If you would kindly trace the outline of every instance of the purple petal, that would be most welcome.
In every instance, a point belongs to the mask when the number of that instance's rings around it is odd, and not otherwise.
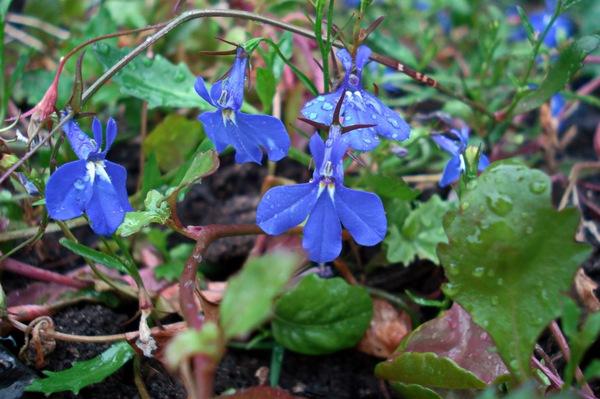
[[[222,91],[222,80],[215,82],[212,86],[210,92],[210,96],[213,100],[213,105],[217,107],[222,108],[218,101],[220,99]]]
[[[457,141],[449,138],[442,134],[434,134],[430,136],[434,142],[443,150],[451,155],[455,156],[459,154],[459,147]]]
[[[69,142],[71,146],[77,157],[81,160],[87,160],[90,153],[97,151],[98,147],[91,140],[80,128],[78,123],[71,119],[63,126],[63,130],[66,135]]]
[[[97,149],[99,150],[102,148],[103,140],[103,130],[101,122],[95,117],[94,116],[92,123],[92,130]]]
[[[460,155],[452,157],[445,167],[442,177],[439,183],[439,187],[445,187],[453,183],[459,179],[461,172],[461,162]]]
[[[132,208],[125,206],[122,196],[122,190],[115,187],[115,183],[122,184],[124,181],[112,181],[105,168],[98,165],[96,168],[96,174],[93,187],[93,195],[87,206],[85,211],[89,218],[91,228],[96,234],[104,236],[111,236],[123,222],[126,212]],[[112,173],[116,172],[115,176],[117,180],[122,179],[121,172],[117,172],[113,168]]]
[[[301,111],[303,116],[313,121],[327,125],[332,124],[334,110],[337,103],[339,101],[342,90],[340,89],[335,92],[321,95],[311,100],[305,104]]]
[[[111,181],[116,191],[120,204],[123,209],[128,212],[134,210],[129,201],[126,185],[127,175],[127,170],[122,166],[118,164],[114,163],[110,161],[104,161],[105,170]]]
[[[252,115],[239,112],[236,115],[236,123],[242,135],[244,135],[254,142],[255,146],[264,149],[267,153],[268,159],[272,161],[277,161],[285,157],[288,152],[290,144],[290,138],[281,120],[269,115]]]
[[[92,196],[92,185],[90,182],[90,177],[87,173],[86,161],[82,160],[67,163],[59,167],[50,177],[46,185],[46,206],[50,217],[56,220],[68,220],[82,215],[85,208]]]
[[[199,76],[198,78],[197,76],[195,83],[194,88],[198,95],[208,103],[216,107],[217,106],[214,102],[213,98],[211,96],[207,91],[205,82],[203,78]]]
[[[238,47],[237,54],[232,67],[226,77],[222,81],[222,90],[225,94],[225,103],[220,103],[219,105],[225,108],[230,108],[238,111],[242,106],[244,97],[244,87],[248,58],[242,47]],[[218,97],[212,97],[216,99]]]
[[[487,156],[483,154],[480,154],[478,166],[478,171],[480,172],[482,171],[489,166],[490,162]]]
[[[203,112],[198,118],[203,124],[205,132],[208,137],[214,144],[216,149],[219,153],[225,150],[231,142],[228,131],[224,124],[221,110],[210,112]]]
[[[262,230],[271,235],[276,235],[281,234],[298,225],[304,221],[315,204],[317,199],[318,184],[312,183],[273,187],[263,197],[257,208],[257,223]]]
[[[351,71],[352,67],[352,57],[348,50],[344,48],[343,48],[339,50],[336,54],[347,74]]]
[[[105,155],[110,149],[116,138],[117,134],[117,125],[114,119],[113,118],[109,118],[107,123],[106,132],[106,144],[104,150]]]
[[[357,51],[355,63],[358,75],[360,76],[362,74],[362,70],[364,66],[369,60],[369,58],[371,54],[371,49],[364,45],[360,45]]]
[[[349,189],[341,185],[337,185],[334,196],[335,202],[335,207],[340,220],[344,226],[350,233],[358,244],[368,246],[374,245],[382,241],[386,235],[387,227],[387,222],[383,205],[381,200],[377,195],[367,192]]]
[[[307,222],[304,228],[303,247],[308,252],[310,260],[321,263],[331,261],[338,257],[341,251],[342,246],[341,239],[342,237],[341,224],[331,199],[327,191],[320,196],[310,214]]]
[[[319,134],[315,133],[311,138],[309,142],[309,146],[312,157],[315,163],[315,170],[319,170],[322,166],[324,157],[325,144]]]

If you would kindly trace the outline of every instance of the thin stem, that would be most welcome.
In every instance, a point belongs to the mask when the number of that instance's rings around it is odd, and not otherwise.
[[[8,257],[7,259],[0,263],[0,270],[4,270],[26,277],[36,280],[55,283],[79,289],[85,288],[90,286],[90,283],[57,273],[30,265]]]

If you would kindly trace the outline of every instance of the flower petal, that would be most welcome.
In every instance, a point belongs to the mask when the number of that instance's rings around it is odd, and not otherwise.
[[[317,200],[318,184],[312,183],[273,187],[263,197],[257,208],[257,223],[262,230],[269,234],[274,235],[281,234],[293,227],[297,226],[304,221],[315,204]]]
[[[46,185],[46,206],[50,217],[56,220],[68,220],[82,215],[85,208],[92,196],[92,184],[86,168],[87,161],[82,160],[67,163],[59,167],[50,177]]]
[[[105,168],[100,165],[96,165],[96,174],[93,187],[93,195],[85,210],[90,220],[90,225],[93,231],[98,235],[109,236],[113,234],[124,220],[125,213],[132,208],[124,206],[121,189],[117,190],[114,183],[123,183],[122,181],[112,181]],[[122,177],[119,172],[115,175],[116,180],[120,180]],[[116,172],[113,168],[112,173]]]
[[[197,94],[208,103],[216,107],[216,105],[213,100],[210,94],[208,93],[204,79],[202,77],[198,76],[196,79],[195,83],[194,88]]]
[[[199,115],[198,118],[203,124],[205,132],[210,140],[214,143],[216,149],[219,153],[225,150],[231,142],[228,131],[223,122],[223,118],[221,110],[210,112],[205,112]]]
[[[287,155],[290,145],[290,138],[281,120],[269,115],[252,115],[239,112],[236,115],[236,123],[242,133],[257,144],[256,145],[266,150],[269,160],[273,161],[277,161],[283,158]]]
[[[327,125],[332,124],[334,110],[337,103],[339,101],[342,90],[338,90],[335,92],[321,95],[311,100],[305,104],[301,111],[303,116],[313,121]]]
[[[66,135],[69,142],[73,150],[77,157],[81,160],[87,160],[90,153],[97,151],[98,147],[91,140],[80,128],[78,123],[71,119],[63,126],[63,130]]]
[[[229,108],[237,111],[242,107],[244,96],[244,85],[245,81],[248,57],[242,47],[238,47],[236,56],[233,65],[227,75],[222,81],[222,92],[225,92],[225,102],[218,105],[224,108]],[[213,97],[217,101],[217,97]]]
[[[478,171],[480,172],[484,170],[490,163],[490,162],[487,156],[483,154],[480,154],[478,166]]]
[[[323,193],[312,210],[304,229],[303,246],[308,253],[311,260],[319,263],[331,261],[339,256],[342,246],[341,238],[342,238],[341,224],[331,199],[327,193]]]
[[[358,49],[356,55],[355,63],[357,71],[358,76],[360,77],[362,73],[362,70],[364,66],[369,60],[369,58],[372,52],[370,48],[364,45],[360,45]]]
[[[116,191],[121,206],[124,210],[128,212],[134,210],[129,201],[126,184],[127,176],[127,170],[122,166],[118,164],[114,163],[110,161],[104,161],[105,170],[111,181]]]
[[[352,67],[352,57],[348,50],[344,48],[343,48],[339,50],[336,54],[347,74],[351,71]]]
[[[319,134],[317,132],[311,136],[309,143],[309,149],[315,164],[315,170],[320,170],[322,166],[324,158],[325,144]]]
[[[92,123],[92,130],[97,149],[99,150],[102,148],[103,140],[103,130],[101,122],[95,117],[94,116]]]
[[[449,138],[442,134],[432,134],[431,137],[434,142],[443,150],[448,153],[455,156],[459,154],[459,146],[457,141]]]
[[[441,179],[439,183],[439,187],[445,187],[458,180],[460,176],[461,172],[461,163],[460,154],[451,158],[447,164],[445,168]]]
[[[335,207],[340,220],[344,226],[350,233],[358,244],[369,246],[374,245],[382,241],[386,235],[387,227],[387,222],[383,205],[381,199],[375,194],[367,192],[349,189],[341,185],[337,185],[335,191]]]
[[[116,138],[117,134],[117,125],[114,119],[113,118],[109,118],[107,123],[106,132],[106,142],[104,150],[104,154],[106,154],[110,149]]]

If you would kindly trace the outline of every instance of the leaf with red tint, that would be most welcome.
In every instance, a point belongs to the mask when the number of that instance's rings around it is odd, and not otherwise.
[[[232,395],[222,395],[217,398],[224,399],[295,399],[300,397],[291,395],[286,391],[282,389],[278,388],[274,388],[266,386],[257,386],[242,390]]]
[[[373,317],[369,328],[358,345],[358,349],[363,352],[378,357],[386,358],[391,356],[402,340],[412,329],[412,324],[410,318],[405,312],[399,311],[392,306],[389,302],[381,299],[373,299]]]
[[[473,322],[469,314],[455,302],[452,307],[440,316],[423,324],[408,337],[402,344],[401,348],[402,352],[432,352],[441,357],[449,358],[461,367],[471,372],[487,384],[491,383],[501,376],[508,374],[507,367],[501,359],[491,338],[484,330]]]

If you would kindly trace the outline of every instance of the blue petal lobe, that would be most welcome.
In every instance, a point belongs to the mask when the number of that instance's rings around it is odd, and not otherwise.
[[[483,154],[480,154],[478,166],[478,171],[480,172],[484,170],[490,163],[490,162],[487,156]]]
[[[210,140],[214,143],[216,149],[219,153],[225,150],[231,142],[228,131],[223,122],[223,118],[221,110],[210,112],[203,112],[198,118],[203,124],[205,132]]]
[[[210,94],[208,93],[204,79],[202,77],[198,76],[195,81],[194,88],[197,94],[203,99],[210,104],[214,106],[216,106]]]
[[[336,55],[342,64],[347,74],[351,71],[352,67],[352,57],[350,53],[344,48],[343,48],[339,50],[338,51]]]
[[[364,45],[360,45],[357,51],[355,63],[359,78],[362,73],[362,70],[364,66],[369,60],[369,58],[371,54],[371,49]]]
[[[87,160],[90,153],[97,151],[97,147],[91,140],[80,128],[78,123],[71,119],[63,126],[63,130],[66,135],[69,142],[73,150],[77,157],[81,160]]]
[[[459,154],[459,147],[457,141],[451,139],[441,134],[433,134],[431,137],[434,142],[443,150],[448,153],[455,156]]]
[[[297,226],[304,221],[315,204],[317,199],[318,184],[312,183],[301,184],[275,187],[268,190],[259,203],[257,210],[257,223],[262,230],[269,234],[274,235],[281,234],[293,227]]]
[[[104,236],[109,236],[113,234],[124,220],[125,214],[131,207],[126,208],[123,202],[121,189],[118,191],[106,170],[100,166],[96,166],[96,174],[93,187],[93,195],[85,210],[90,220],[90,225],[92,229],[96,234]],[[123,177],[117,172],[118,178]]]
[[[460,176],[461,170],[461,160],[459,155],[458,155],[451,158],[444,169],[442,177],[439,183],[439,187],[445,187],[458,180]]]
[[[375,194],[367,192],[349,189],[341,185],[337,185],[334,196],[336,211],[343,225],[350,233],[358,244],[368,246],[374,245],[380,242],[384,239],[387,229],[387,222],[383,205],[381,199]]]
[[[82,160],[67,163],[59,167],[50,177],[46,185],[46,206],[50,217],[56,220],[68,220],[82,215],[85,208],[92,196],[92,185],[87,174],[86,161]]]
[[[337,103],[343,90],[338,90],[335,92],[321,95],[311,100],[305,104],[301,111],[302,115],[306,118],[316,122],[328,125],[332,124],[334,110]]]
[[[99,150],[102,148],[103,140],[103,130],[101,122],[95,117],[93,119],[92,126],[92,130],[97,149]]]
[[[290,138],[281,120],[269,115],[252,115],[239,112],[236,115],[236,123],[242,134],[246,136],[254,142],[256,146],[264,149],[267,153],[269,160],[273,161],[277,161],[283,158],[287,155],[290,145]]]
[[[225,103],[218,104],[225,108],[230,108],[236,110],[236,111],[240,109],[243,103],[244,95],[244,86],[246,74],[246,70],[248,58],[243,48],[238,47],[236,56],[234,63],[226,77],[222,81],[222,91],[225,92]],[[216,102],[217,97],[214,97]]]
[[[338,257],[341,251],[342,245],[341,239],[342,237],[341,224],[331,199],[327,192],[324,192],[319,198],[310,215],[304,229],[303,246],[308,253],[311,260],[317,262],[326,262],[331,261]]]
[[[221,80],[216,82],[212,85],[210,92],[210,96],[213,100],[213,105],[217,107],[222,108],[218,101],[220,99],[222,91],[222,87],[223,81]]]
[[[128,196],[126,185],[127,175],[127,170],[122,166],[118,164],[114,163],[110,161],[104,161],[105,170],[111,181],[116,191],[120,205],[127,212],[134,210],[129,201]]]
[[[117,125],[114,119],[113,118],[109,118],[107,123],[106,132],[106,144],[104,150],[105,155],[110,149],[116,138],[117,134]]]
[[[318,133],[314,133],[309,142],[309,148],[313,159],[315,163],[315,170],[320,170],[322,166],[324,158],[325,145],[322,139]]]

